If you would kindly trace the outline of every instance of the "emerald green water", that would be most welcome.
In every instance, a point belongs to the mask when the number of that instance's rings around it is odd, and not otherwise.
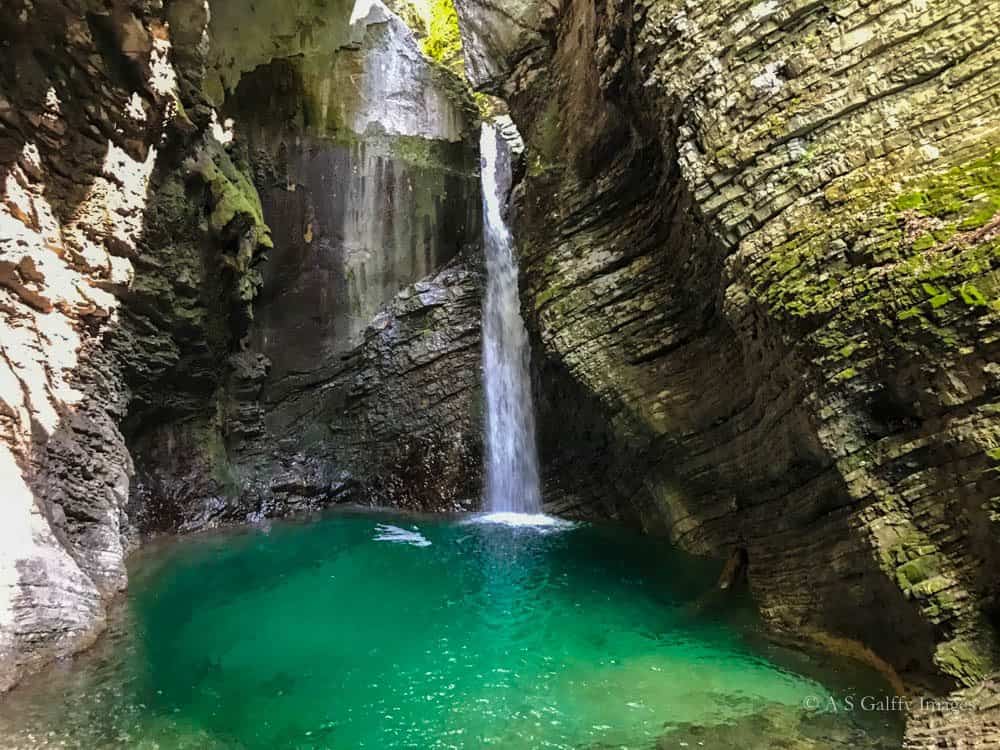
[[[859,712],[803,712],[806,699],[875,694],[884,689],[876,678],[850,664],[826,663],[765,641],[747,603],[710,594],[720,566],[667,552],[664,543],[593,525],[534,529],[449,519],[377,514],[338,514],[310,524],[280,524],[269,530],[211,535],[162,546],[133,561],[131,593],[110,634],[93,652],[34,679],[0,701],[0,747],[159,748],[331,749],[384,748],[534,748],[801,747],[900,747],[898,717]],[[779,744],[776,733],[801,744]]]

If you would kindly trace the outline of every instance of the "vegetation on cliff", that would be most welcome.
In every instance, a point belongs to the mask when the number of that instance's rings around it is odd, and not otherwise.
[[[437,63],[464,77],[464,67],[462,57],[462,47],[458,16],[452,0],[432,0],[428,35],[420,42],[423,53]]]

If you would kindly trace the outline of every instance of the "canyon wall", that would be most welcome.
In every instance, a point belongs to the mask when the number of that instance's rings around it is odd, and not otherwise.
[[[270,243],[255,191],[213,132],[213,110],[191,90],[185,71],[174,67],[167,24],[159,12],[141,3],[100,6],[71,2],[12,2],[2,12],[0,99],[0,176],[4,181],[0,212],[0,305],[3,363],[0,367],[0,457],[4,503],[0,560],[0,690],[51,657],[68,654],[90,643],[103,625],[106,603],[126,585],[124,558],[136,531],[126,513],[133,467],[121,427],[132,404],[158,401],[166,397],[155,384],[170,371],[175,383],[170,398],[192,400],[213,381],[257,287],[253,269]]]
[[[145,535],[285,514],[347,500],[452,509],[478,485],[478,191],[476,154],[467,137],[475,112],[462,86],[423,58],[408,27],[376,1],[353,16],[354,3],[256,3],[251,25],[243,2],[10,0],[0,14],[0,352],[0,480],[4,505],[0,522],[0,692],[49,660],[86,647],[103,628],[108,603],[127,583],[124,557]]]
[[[480,450],[478,388],[479,213],[478,160],[473,129],[477,113],[462,80],[424,58],[412,31],[381,3],[336,3],[332,7],[276,2],[256,3],[253,25],[243,19],[244,2],[226,0],[213,4],[203,91],[218,104],[221,122],[230,128],[252,176],[273,241],[242,350],[213,412],[203,410],[178,420],[147,419],[133,439],[138,474],[136,511],[144,530],[194,529],[215,523],[281,515],[338,502],[374,503],[432,510],[465,508],[478,495]],[[447,265],[452,273],[431,276]],[[453,372],[435,384],[436,375]]]
[[[523,306],[538,343],[549,412],[584,427],[611,493],[596,500],[599,512],[637,520],[695,554],[747,553],[750,585],[765,616],[777,626],[852,651],[861,642],[911,682],[937,690],[978,683],[1000,665],[997,639],[1000,475],[1000,276],[1000,66],[1000,4],[936,2],[762,2],[631,0],[494,3],[458,0],[467,66],[477,85],[505,97],[527,143],[527,173],[518,191]],[[543,421],[550,455],[574,439]]]

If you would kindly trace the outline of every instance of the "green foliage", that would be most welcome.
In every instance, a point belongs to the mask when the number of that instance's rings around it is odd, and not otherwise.
[[[463,74],[462,47],[457,13],[453,4],[452,0],[433,0],[431,7],[431,13],[428,36],[421,42],[422,52],[431,59],[458,74]]]
[[[485,93],[474,91],[472,96],[480,116],[484,120],[489,120],[501,113],[501,111],[497,104],[499,100]]]

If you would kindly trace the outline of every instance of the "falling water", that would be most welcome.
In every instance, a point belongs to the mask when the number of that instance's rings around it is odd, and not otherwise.
[[[495,125],[484,122],[481,133],[482,183],[484,226],[483,234],[487,271],[487,286],[483,319],[484,374],[486,397],[486,508],[492,513],[538,513],[541,506],[533,408],[529,376],[529,350],[526,331],[520,311],[518,291],[518,273],[511,235],[501,213],[503,195],[510,182],[510,166],[508,152],[499,148],[501,136]]]

